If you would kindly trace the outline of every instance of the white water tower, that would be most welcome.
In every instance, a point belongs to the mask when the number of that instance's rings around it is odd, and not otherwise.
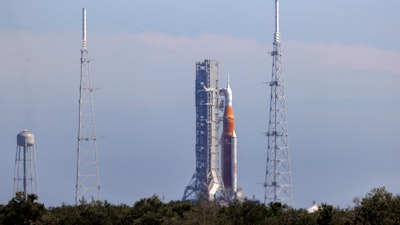
[[[18,192],[22,192],[27,199],[28,194],[34,194],[38,195],[37,181],[36,158],[35,148],[34,137],[33,133],[27,130],[22,130],[17,136],[17,144],[15,161],[14,180],[14,195]]]

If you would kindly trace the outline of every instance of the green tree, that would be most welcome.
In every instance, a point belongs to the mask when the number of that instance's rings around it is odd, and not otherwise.
[[[25,193],[19,192],[8,202],[8,204],[1,208],[1,212],[2,216],[1,220],[1,224],[9,225],[22,224],[41,224],[41,216],[45,213],[45,209],[44,205],[36,202],[38,198],[36,194],[30,194],[26,196]]]
[[[61,207],[55,207],[49,209],[47,214],[43,216],[44,224],[52,224],[63,225],[76,224],[83,225],[87,224],[108,225],[116,224],[124,218],[125,218],[129,211],[130,207],[126,205],[120,205],[116,206],[111,204],[106,201],[104,202],[99,201],[95,202],[72,206],[63,204]]]
[[[318,212],[317,223],[320,225],[327,225],[331,224],[331,223],[333,216],[333,206],[324,203],[319,207]]]
[[[354,201],[356,205],[355,210],[356,216],[355,223],[359,223],[368,225],[395,224],[400,224],[400,201],[399,196],[395,197],[384,188],[386,187],[381,187],[379,188],[375,188],[369,193],[361,200],[357,198]]]
[[[135,203],[133,207],[128,213],[125,218],[123,218],[120,222],[120,224],[147,224],[151,225],[162,224],[163,220],[162,214],[160,213],[163,208],[163,204],[164,205],[156,195],[154,195],[150,198],[144,198]]]

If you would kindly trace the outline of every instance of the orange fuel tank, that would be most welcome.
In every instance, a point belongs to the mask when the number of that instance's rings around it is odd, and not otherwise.
[[[225,101],[224,113],[223,118],[223,130],[221,140],[221,145],[222,149],[221,153],[222,163],[222,177],[226,191],[230,198],[232,199],[236,198],[237,188],[237,161],[236,136],[234,124],[234,116],[232,104],[232,93],[229,82],[229,78],[228,76],[227,88],[221,89],[224,95]]]

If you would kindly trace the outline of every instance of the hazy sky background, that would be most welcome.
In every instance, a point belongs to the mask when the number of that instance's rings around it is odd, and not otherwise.
[[[270,87],[262,83],[271,79],[272,58],[267,54],[272,48],[274,25],[274,0],[230,1],[226,0],[214,1],[153,0],[145,1],[98,1],[2,0],[0,7],[0,204],[6,204],[13,194],[13,175],[17,134],[25,128],[35,133],[40,197],[39,201],[49,206],[74,203],[76,172],[80,62],[82,8],[87,7],[88,44],[93,84],[97,89],[94,96],[95,115],[102,199],[116,204],[123,203],[130,205],[141,198],[157,194],[166,201],[181,199],[184,190],[195,170],[195,105],[194,100],[195,62],[213,58],[219,61],[220,85],[225,86],[226,74],[230,73],[238,143],[238,183],[247,197],[263,200],[266,159],[266,136],[261,134],[267,130]],[[342,207],[353,206],[353,197],[363,196],[373,188],[383,186],[397,195],[400,191],[400,38],[400,0],[309,0],[297,1],[281,0],[281,32],[294,198],[294,206],[306,208],[311,205],[313,200]]]

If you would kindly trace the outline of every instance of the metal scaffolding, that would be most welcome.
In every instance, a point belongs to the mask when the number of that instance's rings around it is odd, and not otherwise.
[[[278,202],[292,206],[293,199],[292,188],[292,181],[290,163],[288,137],[288,133],[286,115],[286,109],[284,85],[281,56],[282,57],[279,27],[279,0],[275,0],[275,28],[272,56],[273,60],[272,69],[272,78],[269,84],[271,88],[270,99],[269,120],[267,136],[268,140],[266,178],[264,185],[265,189],[264,203],[266,204],[270,202]]]
[[[218,62],[214,60],[204,60],[206,61],[196,63],[196,79],[195,83],[196,113],[196,170],[184,192],[182,201],[198,201],[201,196],[209,200],[222,199],[226,198],[224,187],[220,173],[219,166],[219,122],[220,124],[219,109]]]
[[[100,188],[98,166],[98,158],[96,146],[96,139],[93,104],[93,88],[91,83],[91,79],[89,67],[90,60],[88,55],[86,33],[86,9],[83,7],[83,35],[81,53],[81,67],[80,86],[79,109],[79,126],[78,135],[77,166],[76,189],[76,204],[83,203],[89,201],[95,201],[100,200]]]

